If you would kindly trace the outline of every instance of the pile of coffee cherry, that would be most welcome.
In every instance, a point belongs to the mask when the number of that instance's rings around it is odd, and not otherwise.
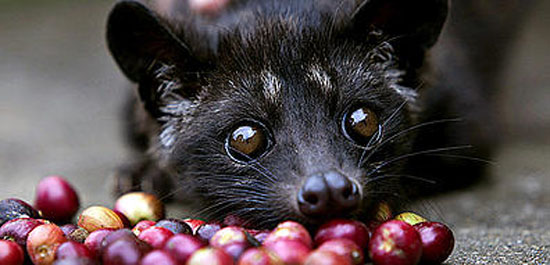
[[[0,265],[34,264],[39,265],[195,265],[272,265],[276,264],[301,265],[360,265],[369,262],[376,264],[440,264],[449,257],[455,245],[452,231],[442,223],[428,221],[413,212],[402,213],[392,218],[388,205],[381,204],[376,220],[372,220],[366,224],[355,220],[335,219],[320,226],[312,236],[304,226],[294,221],[284,221],[271,230],[258,230],[242,227],[243,221],[237,216],[228,215],[222,222],[208,222],[198,219],[187,218],[183,219],[165,218],[164,205],[153,195],[141,192],[128,193],[120,197],[112,208],[92,206],[85,209],[79,214],[77,224],[69,224],[79,209],[79,199],[73,187],[63,177],[51,176],[45,178],[39,183],[34,207],[19,199],[10,198],[0,201]]]

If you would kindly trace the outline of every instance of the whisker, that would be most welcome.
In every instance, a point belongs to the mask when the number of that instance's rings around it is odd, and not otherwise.
[[[422,128],[427,126],[450,122],[460,122],[464,120],[460,118],[451,118],[447,119],[443,119],[426,122],[414,125],[408,128],[401,131],[395,133],[377,145],[382,145],[389,141],[393,140],[399,136],[400,136],[414,130]],[[361,149],[365,149],[365,147],[360,145],[354,145],[354,147]]]
[[[464,120],[460,118],[450,118],[448,119],[443,119],[426,122],[420,123],[398,132],[393,135],[380,144],[382,144],[388,141],[390,141],[403,134],[408,133],[414,130],[422,128],[428,126],[452,122],[460,122]]]
[[[387,191],[369,191],[368,194],[371,195],[391,195],[392,197],[396,197],[400,199],[404,200],[408,202],[412,201],[411,200],[403,195],[394,191],[393,192]]]
[[[444,157],[454,158],[472,161],[479,162],[491,165],[495,165],[498,163],[495,161],[489,160],[481,158],[469,156],[460,155],[444,154],[429,154],[429,156],[433,156]]]
[[[409,179],[416,180],[430,184],[437,184],[437,181],[432,180],[425,178],[412,175],[402,174],[387,174],[383,175],[377,176],[376,177],[369,179],[368,178],[364,185],[367,185],[380,180],[383,179],[394,178],[394,177],[398,178],[400,177]]]
[[[408,158],[415,156],[429,154],[433,153],[449,151],[467,149],[473,147],[469,145],[464,145],[462,146],[457,146],[438,148],[431,149],[414,152],[402,155],[399,156],[384,162],[371,171],[366,174],[366,176],[369,176],[384,167],[392,163],[399,161],[403,159]]]
[[[183,189],[183,187],[179,187],[175,189],[160,197],[159,199],[162,203],[163,202],[168,198],[174,195]]]
[[[209,220],[212,216],[216,217],[215,216],[219,217],[222,212],[227,209],[235,206],[240,204],[241,203],[254,202],[264,206],[265,202],[265,201],[260,200],[256,200],[248,198],[247,199],[239,198],[234,198],[232,199],[225,199],[222,201],[218,201],[215,203],[207,207],[195,212],[194,214],[198,216],[207,215]]]
[[[404,100],[396,109],[386,120],[382,125],[383,127],[385,126],[396,117],[397,113],[402,110],[404,106],[408,103],[408,100]]]
[[[366,153],[370,148],[370,145],[376,140],[374,139],[378,139],[378,137],[381,137],[382,133],[380,128],[376,133],[376,135],[373,135],[369,141],[365,146],[358,162],[357,167],[361,167],[359,166],[363,163],[363,159]]]
[[[458,118],[451,119],[453,118],[449,119],[443,119],[426,122],[418,124],[415,125],[401,131],[397,132],[391,136],[379,143],[369,154],[365,159],[365,161],[368,161],[372,155],[382,147],[389,142],[399,137],[406,135],[411,132],[418,129],[429,126],[431,126],[444,123],[453,122],[459,122],[463,120]]]
[[[267,172],[264,172],[258,168],[251,164],[248,166],[254,170],[259,173],[272,183],[275,184],[276,182],[275,177],[270,171],[266,169],[258,162],[257,165],[259,165],[261,168],[262,169],[266,171]]]
[[[233,151],[238,153],[243,156],[252,161],[251,163],[247,165],[249,167],[253,169],[269,180],[273,183],[276,183],[276,178],[274,174],[262,165],[259,161],[255,160],[251,157],[246,154],[243,153],[238,150],[231,147]],[[217,140],[217,142],[221,142],[219,141]]]
[[[409,100],[404,100],[392,113],[384,122],[382,125],[380,131],[379,129],[375,138],[373,135],[365,147],[361,155],[357,166],[359,167],[363,162],[363,159],[367,151],[372,143],[376,139],[377,141],[378,137],[382,137],[382,131],[385,126],[396,117],[398,112],[405,106],[408,101]]]
[[[429,219],[444,221],[445,220],[444,215],[440,208],[430,200],[422,200],[414,203],[415,207],[418,204],[419,208],[417,211],[426,217],[429,217]]]
[[[273,183],[276,183],[276,177],[271,171],[266,168],[258,161],[234,148],[229,147],[232,148],[232,151],[236,152],[250,160],[251,160],[251,163],[247,165],[249,167],[253,169],[269,180]],[[206,137],[219,144],[224,144],[224,143],[217,139],[212,137]],[[225,158],[225,154],[217,154],[220,156]]]
[[[225,191],[227,192],[223,192],[223,194],[234,195],[238,195],[247,194],[251,195],[256,196],[256,198],[266,199],[269,198],[266,194],[261,193],[247,189],[232,189],[231,192]]]
[[[217,158],[225,158],[225,155],[221,154],[216,154],[212,153],[214,154],[203,154],[205,155],[199,154],[192,154],[191,156],[194,158],[204,158],[208,159]]]
[[[237,191],[244,190],[257,192],[258,194],[263,196],[271,191],[269,188],[260,185],[256,186],[248,186],[244,187],[236,185],[229,187],[233,190]],[[233,184],[234,184],[234,182],[219,180],[220,183]]]

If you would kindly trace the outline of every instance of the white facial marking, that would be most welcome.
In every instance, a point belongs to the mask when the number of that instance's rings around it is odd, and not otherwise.
[[[175,76],[174,71],[175,66],[171,65],[162,64],[156,72],[155,76],[159,84],[157,91],[160,95],[159,102],[160,100],[159,109],[164,115],[163,115],[157,119],[164,122],[158,137],[159,144],[158,148],[161,148],[163,151],[170,152],[177,140],[178,133],[182,129],[181,125],[185,123],[191,117],[191,113],[195,110],[198,105],[198,100],[190,100],[182,97],[179,90],[182,89],[182,84],[180,79]]]
[[[174,127],[169,125],[164,127],[159,136],[160,144],[161,142],[162,147],[166,148],[170,148],[175,143],[176,137],[177,136],[175,136],[177,132],[175,128]]]
[[[263,71],[261,75],[262,80],[264,84],[264,90],[263,90],[265,97],[273,102],[277,102],[280,96],[281,87],[282,87],[281,83],[278,77],[276,76],[272,73],[268,71]]]
[[[391,86],[394,90],[396,92],[402,97],[408,101],[409,102],[415,102],[418,95],[416,91],[410,88],[396,84],[391,85]]]
[[[312,81],[320,85],[322,90],[324,93],[328,93],[333,89],[331,81],[329,75],[318,65],[312,65],[309,69],[309,73],[308,78]]]
[[[388,82],[390,87],[398,94],[406,100],[411,103],[415,102],[418,95],[417,91],[411,88],[404,86],[398,84],[402,79],[404,72],[399,70],[387,70],[385,76],[385,77]]]

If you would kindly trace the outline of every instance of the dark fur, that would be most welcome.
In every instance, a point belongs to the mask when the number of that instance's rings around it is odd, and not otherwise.
[[[308,175],[336,168],[361,186],[362,206],[347,216],[368,216],[379,201],[396,202],[412,189],[408,185],[427,186],[434,178],[440,186],[449,187],[457,183],[471,182],[474,178],[450,179],[432,177],[445,171],[424,172],[424,181],[405,181],[407,173],[418,171],[426,165],[420,160],[413,160],[405,167],[406,158],[415,154],[437,154],[457,148],[471,140],[471,136],[450,140],[433,131],[423,131],[430,139],[421,135],[416,139],[417,128],[430,127],[427,123],[446,124],[461,111],[447,110],[452,104],[441,102],[431,102],[433,97],[423,93],[447,84],[439,82],[427,83],[425,53],[435,43],[447,14],[447,2],[443,0],[407,1],[403,0],[339,1],[281,1],[240,0],[233,3],[227,11],[216,17],[200,17],[189,12],[183,1],[177,2],[170,13],[158,15],[136,2],[121,2],[116,6],[109,19],[108,34],[109,47],[124,73],[137,84],[141,103],[134,102],[129,104],[139,121],[131,133],[145,152],[137,166],[133,165],[121,176],[130,176],[130,182],[119,182],[119,191],[127,191],[146,178],[156,192],[175,183],[175,190],[192,199],[203,214],[218,217],[231,213],[240,215],[256,226],[267,226],[288,218],[312,224],[322,220],[310,220],[299,213],[296,203],[296,193]],[[266,125],[274,141],[273,148],[255,162],[245,164],[232,160],[224,149],[224,142],[233,127],[243,120],[254,120]],[[342,132],[342,117],[350,108],[365,104],[376,111],[383,126],[381,139],[370,151],[350,141]],[[312,65],[327,75],[332,89],[328,90],[310,77]],[[280,88],[274,100],[264,93],[267,80],[272,77],[278,80]],[[473,83],[472,100],[476,100],[481,82],[474,76],[467,79]],[[473,134],[486,147],[487,131]],[[420,111],[426,102],[436,107]],[[469,70],[463,68],[462,75],[468,76]],[[461,81],[450,80],[451,87]],[[488,146],[481,155],[490,154]],[[471,105],[484,105],[484,100]]]

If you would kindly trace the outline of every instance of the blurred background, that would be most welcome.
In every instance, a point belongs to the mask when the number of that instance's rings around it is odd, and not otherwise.
[[[110,195],[110,176],[115,168],[126,160],[128,153],[121,130],[120,115],[124,99],[129,93],[125,86],[125,80],[108,54],[104,40],[105,19],[114,2],[101,0],[86,1],[64,0],[51,1],[13,0],[0,0],[0,198],[17,197],[30,201],[34,200],[34,187],[42,177],[52,174],[59,174],[67,177],[79,191],[83,207],[95,204],[111,205],[114,200]],[[502,89],[498,99],[499,115],[503,126],[499,134],[505,139],[491,166],[491,182],[434,198],[419,203],[419,208],[428,208],[453,227],[458,235],[458,244],[450,263],[509,263],[511,259],[519,263],[544,264],[549,263],[550,241],[550,113],[550,1],[540,1],[529,16],[509,56],[501,80]]]
[[[125,160],[125,143],[120,131],[120,112],[123,100],[128,94],[124,85],[124,79],[109,56],[104,39],[104,32],[106,16],[113,2],[97,0],[91,1],[3,1],[0,8],[0,178],[5,185],[0,185],[2,197],[18,196],[29,200],[33,198],[33,189],[38,180],[47,174],[61,174],[70,179],[80,190],[83,204],[97,203],[106,204],[112,200],[107,194],[108,187],[107,180],[113,169]]]

